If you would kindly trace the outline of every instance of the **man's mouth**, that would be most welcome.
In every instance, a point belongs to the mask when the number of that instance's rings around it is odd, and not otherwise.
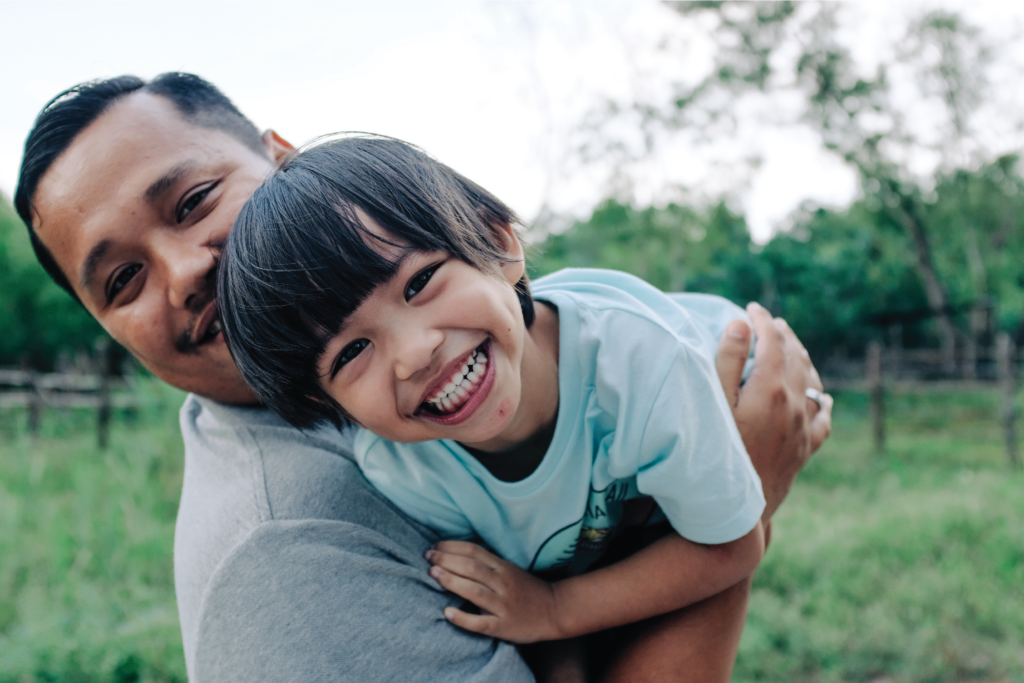
[[[220,334],[222,327],[219,310],[215,300],[209,303],[207,308],[201,315],[193,329],[192,338],[192,344],[195,348],[213,340]]]
[[[489,358],[487,353],[490,345],[488,340],[468,354],[446,383],[426,401],[421,404],[420,410],[431,415],[442,417],[451,415],[459,411],[471,398],[481,386],[485,377]]]

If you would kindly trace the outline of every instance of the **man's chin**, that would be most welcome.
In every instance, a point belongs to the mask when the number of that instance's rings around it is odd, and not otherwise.
[[[141,359],[142,363],[158,378],[174,387],[209,399],[228,404],[248,405],[259,404],[259,399],[244,381],[231,356],[223,337],[223,333],[218,333],[216,337],[197,347],[195,353],[186,354],[176,353],[176,362],[173,367],[161,364],[150,364]]]

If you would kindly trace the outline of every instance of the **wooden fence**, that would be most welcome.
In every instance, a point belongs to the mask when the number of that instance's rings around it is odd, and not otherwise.
[[[95,410],[97,417],[97,439],[100,447],[105,448],[108,442],[111,414],[114,409],[133,409],[137,406],[136,397],[131,393],[132,385],[129,379],[115,374],[111,361],[113,357],[104,344],[97,349],[96,359],[92,373],[41,373],[30,370],[11,368],[0,368],[0,410],[14,408],[27,408],[30,434],[37,437],[43,412],[49,408],[59,409],[82,408]]]
[[[924,391],[931,389],[975,389],[979,387],[998,388],[1002,396],[999,418],[1002,427],[1008,462],[1013,469],[1021,466],[1017,443],[1015,395],[1020,372],[1015,345],[1007,333],[999,333],[990,347],[971,346],[961,355],[954,355],[943,349],[905,350],[896,345],[885,348],[877,340],[868,344],[863,363],[842,359],[831,359],[822,365],[824,388],[831,391],[855,390],[866,391],[870,397],[870,412],[874,445],[877,452],[882,453],[885,447],[885,394],[893,389]]]

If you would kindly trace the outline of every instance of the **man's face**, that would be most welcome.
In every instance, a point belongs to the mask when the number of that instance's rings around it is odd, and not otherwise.
[[[271,155],[283,155],[289,147],[282,140],[272,144],[267,155],[258,154],[225,132],[195,126],[183,120],[169,100],[141,92],[122,99],[85,129],[42,177],[34,198],[34,226],[90,313],[152,372],[171,385],[227,403],[252,403],[256,398],[241,378],[221,334],[215,298],[215,269],[223,244],[242,205],[275,166]]]

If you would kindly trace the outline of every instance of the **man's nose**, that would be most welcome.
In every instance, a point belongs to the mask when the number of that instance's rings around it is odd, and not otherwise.
[[[405,328],[397,333],[395,344],[396,352],[394,366],[394,370],[396,378],[403,381],[412,378],[417,372],[430,367],[435,351],[441,344],[444,336],[440,330],[428,328],[413,329]]]
[[[193,243],[183,240],[169,240],[162,247],[162,254],[165,264],[168,280],[168,298],[171,306],[180,309],[190,309],[198,299],[205,298],[214,283],[212,276],[216,263],[215,255],[208,246]]]

